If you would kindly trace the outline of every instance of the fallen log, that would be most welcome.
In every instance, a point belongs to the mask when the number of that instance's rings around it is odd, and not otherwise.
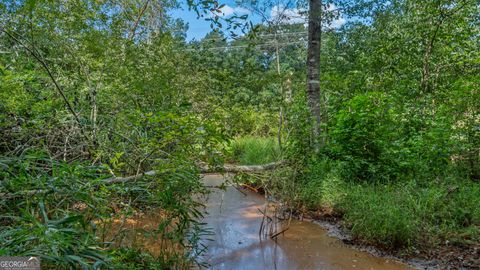
[[[241,165],[225,164],[222,166],[209,166],[205,164],[197,164],[202,174],[209,173],[250,173],[263,172],[276,169],[276,168],[285,163],[283,162],[278,162],[276,163],[270,163],[262,165]],[[146,172],[131,176],[123,177],[114,177],[103,180],[104,184],[108,184],[123,183],[135,180],[144,176],[153,176],[157,174],[158,171],[152,170]]]
[[[240,165],[226,164],[222,166],[209,166],[205,164],[199,164],[198,166],[202,174],[207,173],[250,173],[263,172],[275,169],[285,162],[278,162],[276,163],[270,163],[262,165]],[[114,177],[105,179],[100,182],[108,185],[113,184],[124,183],[136,180],[145,176],[153,176],[157,174],[156,170],[149,171],[130,176],[122,177]],[[29,190],[23,192],[20,194],[14,194],[0,193],[0,199],[11,199],[20,197],[25,196],[32,196],[38,194],[42,194],[47,192],[47,190]]]
[[[276,168],[285,163],[283,162],[273,162],[275,163],[270,163],[262,165],[241,165],[225,164],[222,166],[210,166],[203,164],[198,165],[200,169],[201,173],[220,173],[224,172],[229,173],[250,173],[263,172],[276,169]]]

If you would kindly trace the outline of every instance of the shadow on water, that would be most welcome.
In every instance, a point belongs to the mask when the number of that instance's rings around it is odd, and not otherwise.
[[[209,249],[200,260],[210,265],[209,269],[303,269],[343,269],[390,270],[411,269],[407,266],[385,258],[377,257],[365,252],[359,251],[347,246],[338,239],[328,236],[326,230],[314,223],[292,220],[288,230],[277,237],[275,241],[268,238],[260,239],[259,232],[264,215],[258,210],[265,208],[265,200],[263,196],[249,191],[240,191],[229,185],[225,190],[212,187],[212,192],[206,201],[208,213],[203,220],[214,233],[211,240],[205,242]],[[204,179],[205,185],[211,187],[219,186],[225,182],[222,175],[206,175]]]

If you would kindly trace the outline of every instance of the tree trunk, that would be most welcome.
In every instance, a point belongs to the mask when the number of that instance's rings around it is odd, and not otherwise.
[[[320,102],[321,98],[320,85],[320,61],[322,25],[321,23],[322,15],[322,0],[309,0],[308,38],[307,67],[307,96],[313,127],[312,132],[314,147],[317,152],[323,144],[324,139],[320,138],[321,134],[321,111]]]
[[[283,113],[284,94],[283,83],[283,79],[281,78],[280,59],[279,48],[279,44],[277,36],[277,29],[275,29],[275,53],[276,61],[277,75],[278,75],[280,79],[281,101],[279,112],[278,131],[277,138],[279,149],[282,150],[282,138],[283,118],[284,118]]]

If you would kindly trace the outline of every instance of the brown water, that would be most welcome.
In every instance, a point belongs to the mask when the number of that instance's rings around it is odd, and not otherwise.
[[[201,259],[210,265],[209,269],[251,269],[255,270],[268,269],[284,269],[289,270],[300,269],[304,270],[311,269],[344,269],[389,270],[412,269],[407,266],[384,258],[374,256],[366,252],[358,251],[347,246],[340,240],[328,236],[326,230],[316,224],[310,222],[292,221],[287,231],[282,235],[278,236],[276,242],[268,238],[261,240],[259,236],[259,231],[263,216],[258,209],[264,209],[265,200],[263,196],[252,192],[242,190],[242,192],[229,185],[225,191],[214,187],[222,184],[225,179],[220,175],[206,175],[204,179],[206,185],[213,188],[206,202],[209,213],[204,220],[213,231],[212,241],[205,242],[208,247],[207,253]]]

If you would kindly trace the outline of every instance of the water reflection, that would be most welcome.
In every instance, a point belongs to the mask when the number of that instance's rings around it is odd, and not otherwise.
[[[232,187],[227,187],[226,191],[212,187],[212,192],[206,202],[209,213],[204,220],[215,234],[211,237],[211,241],[204,241],[209,248],[208,252],[200,259],[210,265],[210,269],[307,269],[341,269],[390,270],[411,269],[404,265],[349,248],[339,240],[328,236],[323,228],[315,224],[307,222],[293,221],[288,230],[275,241],[268,239],[261,240],[259,236],[259,230],[263,215],[257,210],[264,208],[264,200],[263,196],[244,190],[244,194]],[[209,186],[220,186],[223,182],[223,177],[219,175],[207,175],[204,182]]]

